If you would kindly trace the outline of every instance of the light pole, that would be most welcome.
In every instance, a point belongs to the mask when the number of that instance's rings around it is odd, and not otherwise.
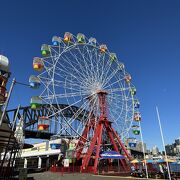
[[[168,175],[170,180],[171,180],[170,170],[168,161],[167,157],[167,153],[166,152],[164,138],[162,129],[161,124],[161,123],[160,117],[157,105],[156,107],[157,117],[158,119],[160,131],[163,145],[164,150],[165,154],[165,160],[167,165]]]

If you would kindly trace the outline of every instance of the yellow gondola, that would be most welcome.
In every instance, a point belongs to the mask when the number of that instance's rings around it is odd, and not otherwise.
[[[135,112],[134,115],[134,121],[141,121],[141,114],[139,112]]]
[[[68,32],[67,31],[64,35],[64,41],[65,43],[69,43],[72,39],[72,34]]]
[[[36,57],[34,57],[33,62],[33,69],[37,71],[42,71],[44,67],[44,64],[42,58]]]
[[[107,50],[107,46],[105,44],[101,44],[103,45],[100,45],[100,51],[101,53],[105,53]]]

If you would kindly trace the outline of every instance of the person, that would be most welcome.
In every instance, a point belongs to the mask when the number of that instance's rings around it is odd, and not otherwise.
[[[159,168],[161,173],[163,174],[164,172],[163,168],[161,164],[159,164]]]
[[[132,164],[131,169],[132,172],[135,171],[135,168]]]

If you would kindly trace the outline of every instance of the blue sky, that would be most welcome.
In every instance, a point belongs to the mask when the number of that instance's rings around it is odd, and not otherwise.
[[[180,1],[176,0],[172,1],[162,0],[110,0],[93,0],[89,1],[77,0],[72,1],[68,0],[55,0],[51,1],[43,0],[34,0],[28,1],[18,0],[14,1],[6,0],[1,0],[0,29],[0,53],[6,55],[10,61],[12,74],[11,79],[15,76],[18,81],[26,83],[30,75],[34,73],[32,66],[32,60],[34,56],[40,56],[40,46],[44,43],[51,43],[51,39],[53,35],[63,36],[64,32],[68,31],[74,34],[81,32],[88,37],[94,36],[99,42],[106,43],[111,51],[116,52],[118,56],[125,64],[127,71],[132,75],[133,83],[137,89],[137,95],[141,102],[143,137],[149,148],[157,144],[162,150],[162,144],[156,115],[155,106],[158,105],[162,123],[166,143],[172,143],[176,137],[180,137],[180,123],[179,119],[180,115],[180,83],[179,79],[180,75],[180,10]],[[17,85],[14,89],[10,103],[9,108],[13,108],[20,104],[24,105],[29,105],[29,100],[33,93],[31,89]]]

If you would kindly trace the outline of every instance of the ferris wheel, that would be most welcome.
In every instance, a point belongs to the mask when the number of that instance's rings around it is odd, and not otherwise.
[[[44,44],[42,45],[41,50],[42,57],[35,57],[33,61],[33,68],[39,72],[37,76],[31,76],[30,80],[32,87],[40,89],[40,95],[32,98],[31,103],[34,109],[40,108],[40,104],[49,104],[50,108],[48,118],[52,120],[52,118],[58,116],[62,119],[57,121],[59,122],[58,134],[63,134],[70,131],[75,136],[81,136],[85,127],[89,122],[92,117],[94,120],[94,127],[97,123],[102,111],[99,100],[99,92],[104,92],[106,95],[107,117],[112,122],[112,126],[117,133],[121,138],[123,140],[129,137],[129,133],[136,114],[136,119],[137,121],[140,115],[136,108],[139,104],[138,100],[135,97],[136,93],[136,89],[131,81],[132,79],[130,74],[126,72],[124,64],[119,60],[115,53],[111,53],[105,44],[99,44],[95,38],[88,38],[84,35],[80,33],[75,36],[68,32],[66,32],[63,38],[55,36],[52,39],[52,45]],[[68,109],[72,111],[73,115],[69,117],[65,116],[65,110]],[[74,107],[79,108],[75,112]],[[66,106],[61,106],[60,104],[64,104]]]

